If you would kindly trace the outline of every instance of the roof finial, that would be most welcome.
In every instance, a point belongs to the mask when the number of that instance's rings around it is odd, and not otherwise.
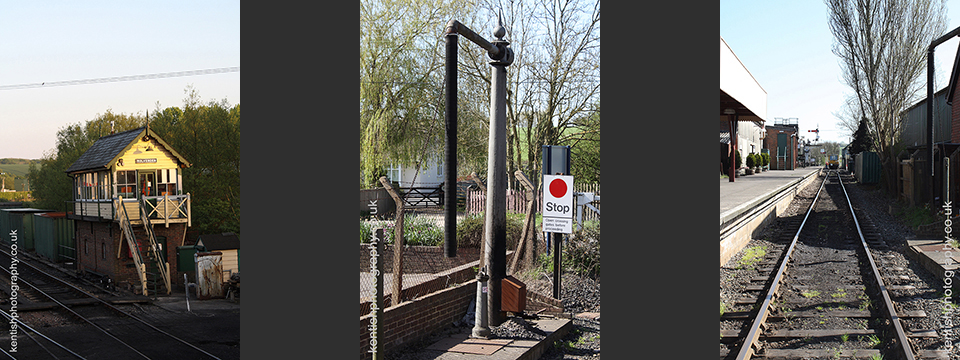
[[[502,23],[502,9],[498,14],[498,23],[497,27],[495,27],[493,35],[499,40],[502,41],[504,36],[505,36],[506,31]]]

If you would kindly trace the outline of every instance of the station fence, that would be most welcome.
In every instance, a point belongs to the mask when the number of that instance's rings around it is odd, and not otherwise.
[[[525,191],[517,189],[508,189],[506,196],[506,208],[508,212],[521,213],[525,213],[527,201]],[[486,194],[480,190],[473,189],[468,191],[465,212],[468,214],[483,214],[485,211],[485,204]],[[574,183],[574,192],[591,192],[600,195],[600,183]],[[599,214],[588,208],[584,208],[583,221],[599,220]],[[539,213],[542,208],[542,193],[535,193],[534,211]],[[598,201],[591,204],[599,209],[600,205]]]

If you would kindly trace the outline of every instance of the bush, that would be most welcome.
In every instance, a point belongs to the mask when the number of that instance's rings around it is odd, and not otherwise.
[[[432,220],[426,217],[414,216],[408,216],[404,218],[404,241],[406,245],[415,246],[442,246],[443,240],[443,227],[436,226]],[[374,230],[380,228],[384,228],[386,240],[385,244],[392,244],[394,236],[394,220],[388,221],[361,221],[361,243],[368,243]]]
[[[769,165],[769,153],[763,153],[761,154],[762,162],[761,166],[763,166],[765,167]]]
[[[481,214],[473,214],[465,217],[457,223],[457,231],[458,247],[467,248],[480,248],[484,238],[485,216]],[[521,235],[523,226],[524,214],[520,214],[508,213],[506,221],[506,239],[508,249],[514,249]]]
[[[360,220],[360,231],[361,243],[369,243],[374,230],[381,228],[386,228],[391,229],[386,231],[385,237],[389,239],[392,235],[393,221],[380,221],[374,220],[370,221],[366,221]]]
[[[746,160],[746,166],[751,169],[756,167],[756,163],[755,154],[751,153],[747,155]]]
[[[20,192],[0,192],[0,201],[14,202],[17,201],[24,201],[30,198],[31,192],[18,191]]]
[[[740,153],[738,150],[736,150],[734,151],[736,155],[735,158],[735,164],[738,169],[742,166],[742,161]]]
[[[562,249],[563,255],[563,270],[566,272],[571,272],[597,279],[600,277],[600,225],[598,221],[589,221],[584,223],[584,228],[580,230],[576,230],[571,238],[564,242]],[[534,271],[550,274],[554,271],[553,266],[554,262],[552,254],[540,253]]]
[[[444,230],[442,226],[437,226],[430,218],[415,216],[404,218],[404,240],[407,245],[416,246],[442,246],[444,238]]]
[[[586,276],[597,278],[600,276],[600,225],[599,221],[586,221],[582,229],[575,231],[572,238],[564,244],[563,251],[563,263],[565,271],[571,271]]]

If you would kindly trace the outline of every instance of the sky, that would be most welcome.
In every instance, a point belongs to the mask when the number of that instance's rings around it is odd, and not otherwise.
[[[86,122],[109,110],[115,114],[144,114],[157,108],[182,107],[188,85],[193,87],[204,103],[226,99],[230,106],[240,104],[240,71],[199,75],[101,83],[23,88],[16,85],[108,78],[240,67],[240,1],[175,1],[158,2],[90,1],[4,2],[0,16],[0,157],[38,159],[55,148],[57,131],[68,125]]]
[[[720,0],[720,35],[767,94],[767,120],[770,125],[778,118],[797,118],[802,137],[813,140],[817,134],[807,131],[819,128],[820,141],[848,143],[852,134],[840,126],[835,113],[840,113],[844,100],[854,92],[843,82],[839,58],[831,52],[834,41],[828,25],[828,11],[823,1],[790,1]],[[935,91],[942,89],[948,81],[960,39],[956,37],[935,47]],[[947,0],[946,7],[948,12],[946,33],[960,26],[960,0]]]

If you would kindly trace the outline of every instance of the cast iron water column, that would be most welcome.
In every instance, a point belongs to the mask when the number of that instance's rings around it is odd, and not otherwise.
[[[456,226],[457,194],[457,68],[458,35],[454,33],[445,34],[446,46],[445,85],[446,89],[445,106],[446,139],[444,168],[445,173],[444,192],[445,215],[444,222],[444,253],[446,257],[451,258],[456,257],[457,251]]]
[[[499,48],[506,49],[498,58],[492,55],[491,96],[488,159],[488,194],[486,202],[485,237],[486,251],[485,258],[490,267],[488,287],[488,322],[490,326],[498,326],[504,321],[501,306],[501,297],[502,279],[506,277],[506,187],[507,183],[506,160],[506,69],[513,61],[512,51],[506,46],[510,43],[503,40],[505,28],[499,23],[493,34],[498,39],[492,43]]]
[[[456,51],[450,49],[456,46],[456,35],[462,35],[486,50],[492,61],[490,120],[488,156],[488,186],[485,217],[485,252],[483,256],[488,267],[487,316],[489,326],[499,326],[503,321],[501,310],[501,282],[506,272],[506,210],[505,206],[506,184],[506,67],[513,63],[513,54],[508,42],[502,39],[507,34],[500,18],[493,34],[497,39],[492,44],[456,20],[451,20],[446,27],[445,34],[447,38],[447,104],[456,101]],[[451,246],[449,242],[457,240],[451,236],[445,239],[445,247],[448,256],[455,255],[455,245]],[[456,108],[447,105],[447,122],[456,122]],[[448,135],[448,143],[457,140],[455,136]],[[447,188],[450,189],[455,182],[448,180]],[[448,179],[453,176],[457,175],[448,173]],[[456,147],[448,145],[448,149]],[[448,134],[450,127],[448,123]]]

